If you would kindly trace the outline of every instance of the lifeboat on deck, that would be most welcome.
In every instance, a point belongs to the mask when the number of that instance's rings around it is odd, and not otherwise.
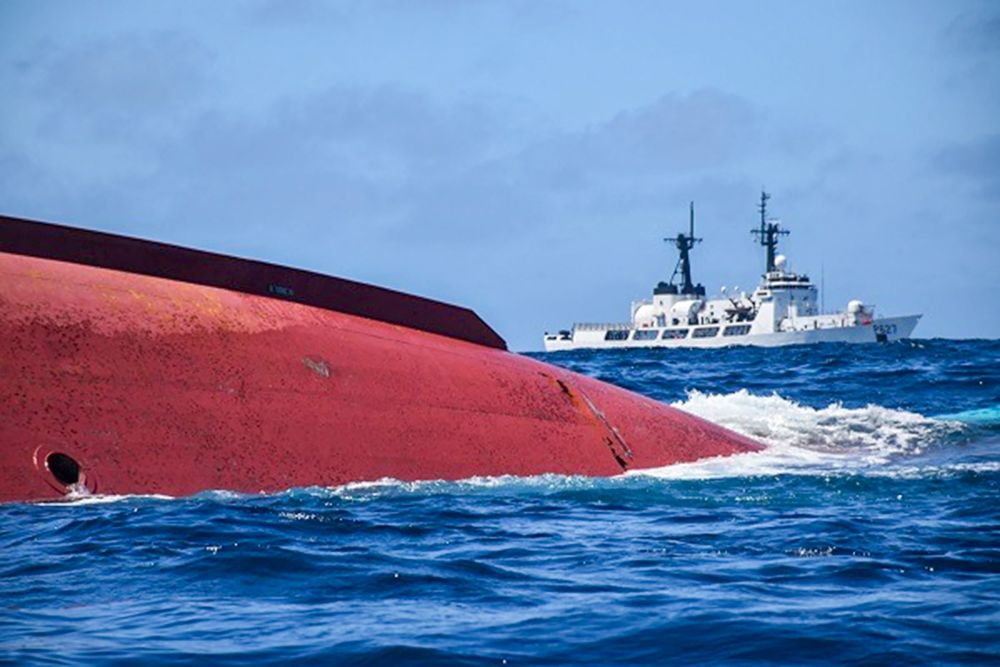
[[[383,288],[294,269],[126,237],[0,216],[0,502],[57,499],[71,493],[186,495],[209,489],[259,492],[387,478],[414,480],[551,473],[600,476],[761,449],[758,443],[643,396],[507,351],[504,341],[472,311]]]

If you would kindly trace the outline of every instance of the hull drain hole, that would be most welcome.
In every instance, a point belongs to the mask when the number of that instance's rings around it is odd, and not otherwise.
[[[81,468],[78,462],[71,457],[65,454],[57,452],[53,452],[46,457],[45,462],[48,469],[56,479],[63,485],[68,487],[76,484],[80,481],[81,473]]]

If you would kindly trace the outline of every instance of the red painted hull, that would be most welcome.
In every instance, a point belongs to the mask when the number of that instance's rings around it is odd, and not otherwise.
[[[760,445],[724,429],[628,391],[487,345],[305,304],[166,278],[0,251],[0,501],[57,499],[69,489],[53,468],[51,454],[63,453],[80,464],[80,482],[92,492],[186,495],[210,488],[254,492],[391,477],[406,480],[556,473],[600,476],[759,449]]]

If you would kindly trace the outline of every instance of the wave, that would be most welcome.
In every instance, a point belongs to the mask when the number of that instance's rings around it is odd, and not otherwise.
[[[956,442],[969,433],[969,424],[957,419],[928,417],[917,413],[870,404],[861,408],[848,408],[837,402],[818,409],[803,405],[776,394],[756,396],[744,389],[728,394],[711,394],[691,390],[686,400],[675,402],[674,407],[716,423],[769,445],[765,452],[716,458],[643,471],[637,473],[676,479],[700,479],[718,477],[768,475],[795,473],[808,474],[850,473],[864,472],[922,455],[943,444]]]
[[[972,425],[979,426],[991,429],[1000,429],[1000,406],[992,406],[992,407],[969,410],[956,413],[948,414],[939,416],[938,419],[954,421]]]
[[[966,431],[966,424],[956,419],[926,417],[917,413],[870,404],[862,408],[846,408],[839,402],[820,409],[805,406],[776,394],[766,396],[754,395],[744,389],[731,394],[707,394],[696,391],[689,392],[687,400],[674,403],[674,407],[704,418],[771,445],[783,445],[829,453],[864,453],[881,457],[919,454],[928,447],[947,440]]]
[[[1000,471],[1000,461],[972,461],[928,459],[924,455],[967,439],[971,434],[1000,429],[1000,407],[973,410],[935,417],[871,404],[861,408],[848,408],[837,402],[822,408],[813,408],[775,394],[757,395],[743,389],[726,395],[690,391],[685,400],[672,403],[674,407],[716,423],[769,445],[763,452],[715,458],[657,468],[632,471],[614,481],[554,474],[531,476],[480,476],[457,480],[403,481],[391,478],[354,482],[328,487],[302,487],[271,494],[250,494],[221,490],[207,491],[195,496],[224,502],[248,497],[317,495],[347,500],[372,500],[393,496],[492,493],[508,494],[557,492],[615,484],[640,477],[685,480],[769,476],[789,474],[813,475],[860,474],[868,476],[924,477]],[[99,495],[75,494],[47,505],[83,505],[112,503],[125,500],[172,500],[168,495]]]
[[[604,483],[614,484],[622,482],[623,477],[601,478],[551,473],[529,476],[506,475],[490,476],[476,476],[455,480],[434,479],[410,481],[387,477],[372,480],[351,482],[330,486],[303,486],[272,492],[244,492],[222,489],[211,489],[188,496],[173,496],[161,494],[109,494],[71,493],[60,499],[38,503],[47,507],[100,505],[134,501],[211,501],[222,504],[257,499],[285,498],[292,500],[307,500],[311,498],[333,498],[350,501],[374,500],[392,497],[478,494],[503,495],[540,494],[578,489],[585,490]]]

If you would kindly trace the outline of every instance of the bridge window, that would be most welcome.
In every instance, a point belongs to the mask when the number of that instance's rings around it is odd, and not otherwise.
[[[627,340],[629,336],[629,330],[625,329],[619,330],[608,330],[605,335],[605,340],[610,341],[616,341]]]
[[[633,339],[637,341],[642,340],[655,340],[658,336],[658,331],[655,329],[639,329],[634,332]]]
[[[694,330],[692,334],[692,338],[702,338],[713,337],[717,335],[719,331],[719,327],[707,327],[703,328],[699,328]]]
[[[751,325],[735,325],[731,326],[727,326],[722,334],[725,336],[738,336],[747,335],[751,329]]]

